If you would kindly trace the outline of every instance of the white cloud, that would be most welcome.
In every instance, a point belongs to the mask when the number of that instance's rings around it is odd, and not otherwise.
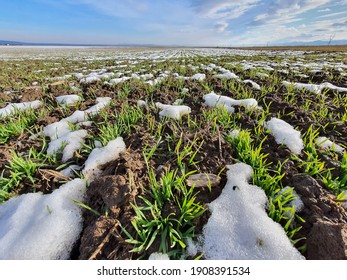
[[[269,6],[269,7],[265,13],[259,15],[254,19],[257,21],[265,21],[273,19],[282,19],[283,17],[288,18],[293,18],[300,14],[319,7],[330,2],[331,0],[280,0],[274,1]]]
[[[321,13],[324,12],[328,12],[332,10],[330,8],[326,8],[324,9],[319,10],[317,11]]]
[[[221,33],[224,32],[229,25],[227,22],[217,22],[215,25],[215,30],[216,28],[217,32]]]
[[[193,7],[204,17],[216,19],[229,19],[238,18],[255,6],[259,4],[260,0],[237,0],[233,1],[227,0],[218,0],[214,1],[200,0],[193,0],[192,2]]]
[[[318,18],[325,18],[334,17],[347,14],[347,11],[342,11],[344,12],[339,12],[327,14],[319,16]]]
[[[341,19],[328,20],[324,20],[308,23],[310,24],[301,24],[295,27],[289,27],[284,24],[280,24],[277,22],[269,23],[262,25],[252,27],[245,33],[233,38],[233,42],[240,42],[239,45],[255,45],[260,44],[262,45],[287,42],[306,42],[320,40],[329,41],[330,37],[335,34],[334,40],[345,40],[347,37],[347,28],[342,27],[347,24],[345,18],[339,18]]]

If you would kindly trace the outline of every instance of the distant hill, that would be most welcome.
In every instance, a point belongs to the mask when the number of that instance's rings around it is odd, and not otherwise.
[[[329,45],[329,41],[317,40],[318,41],[302,42],[299,41],[295,42],[290,42],[280,43],[280,42],[270,44],[273,46],[318,46],[337,45],[347,45],[347,40],[332,40]]]
[[[14,41],[0,40],[0,45],[5,45],[24,46],[113,46],[132,47],[137,47],[135,46],[142,47],[154,47],[159,45],[151,44],[74,44],[54,43],[38,43],[22,42]]]
[[[25,44],[25,43],[13,41],[0,40],[0,45],[21,45]]]

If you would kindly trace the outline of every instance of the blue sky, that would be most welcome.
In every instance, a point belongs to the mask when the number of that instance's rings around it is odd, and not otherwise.
[[[31,42],[62,43],[118,44],[127,43],[141,44],[223,46],[262,45],[296,41],[305,42],[319,40],[329,40],[330,36],[335,40],[342,40],[347,39],[347,0],[204,0],[0,0],[0,40],[9,40]]]

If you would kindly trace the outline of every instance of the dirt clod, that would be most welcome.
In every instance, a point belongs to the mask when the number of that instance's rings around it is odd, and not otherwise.
[[[334,224],[329,222],[323,221],[319,221],[313,225],[312,229],[307,238],[307,255],[309,259],[322,260],[347,260],[347,224]]]

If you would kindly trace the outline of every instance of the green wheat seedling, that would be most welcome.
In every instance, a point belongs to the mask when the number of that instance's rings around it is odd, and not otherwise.
[[[193,165],[193,166],[197,164],[198,163],[194,160],[198,152],[202,146],[204,142],[205,141],[201,141],[199,145],[198,143],[199,139],[195,134],[194,138],[191,143],[187,145],[183,145],[183,136],[181,135],[175,147],[175,152],[177,160],[177,164],[182,173],[185,173],[186,168],[188,168]]]
[[[42,162],[36,162],[33,158],[33,154],[29,152],[29,156],[22,156],[14,152],[12,154],[12,158],[9,165],[5,167],[8,169],[9,175],[5,177],[3,171],[0,178],[0,192],[1,190],[0,199],[0,203],[9,198],[9,193],[17,188],[21,184],[27,184],[33,186],[35,185],[35,181],[37,180],[34,176],[38,168],[44,165]]]
[[[122,100],[126,100],[128,97],[131,91],[129,85],[127,83],[123,83],[122,86],[121,91],[120,89],[117,93],[118,98]]]
[[[149,183],[148,187],[143,190],[148,195],[139,197],[142,202],[141,205],[135,204],[132,205],[136,215],[132,222],[132,225],[136,232],[136,237],[131,236],[125,229],[124,231],[128,238],[127,242],[134,245],[133,252],[144,254],[154,242],[156,240],[160,240],[159,252],[167,253],[174,258],[178,258],[183,255],[185,247],[185,239],[195,237],[195,228],[197,220],[206,210],[200,203],[195,201],[197,193],[195,192],[193,187],[188,188],[185,183],[186,178],[195,171],[185,173],[185,169],[176,169],[172,170],[169,166],[158,180],[155,169],[149,166],[149,161],[156,148],[153,149],[144,151],[144,158],[147,166]],[[192,148],[197,140],[185,150],[188,153],[183,152],[183,156],[177,159],[178,162],[186,158],[193,160],[196,153],[192,152]],[[181,152],[182,141],[180,137],[176,150],[180,156]]]
[[[9,138],[14,137],[12,136],[17,136],[24,132],[24,130],[28,128],[32,125],[33,125],[35,121],[37,118],[37,114],[34,110],[30,109],[27,110],[23,112],[18,112],[16,118],[6,119],[6,123],[4,120],[4,123],[0,123],[0,144],[3,144],[7,142]]]
[[[187,238],[195,237],[194,233],[197,219],[205,212],[205,208],[199,203],[195,202],[196,196],[193,188],[187,188],[185,184],[185,180],[189,173],[179,176],[177,170],[171,170],[168,168],[163,176],[158,180],[156,179],[155,170],[148,166],[148,161],[146,161],[148,169],[149,183],[149,188],[147,191],[151,199],[141,196],[142,206],[134,204],[132,206],[136,215],[132,222],[132,225],[136,232],[136,237],[131,236],[124,228],[125,233],[128,237],[127,241],[135,246],[132,251],[143,255],[158,238],[160,241],[159,252],[167,253],[174,258],[179,258],[184,252],[186,246],[184,242]]]
[[[337,196],[347,190],[347,153],[345,152],[344,151],[340,165],[339,175],[337,178],[333,178],[330,170],[328,170],[321,176],[324,183],[327,188],[334,191],[334,192]]]
[[[318,129],[314,131],[311,125],[308,130],[303,134],[303,139],[305,150],[306,160],[303,160],[298,157],[293,157],[299,164],[299,166],[303,167],[306,173],[322,180],[327,189],[332,190],[337,196],[342,190],[347,189],[347,157],[345,152],[343,155],[342,160],[340,164],[340,176],[334,179],[331,172],[333,170],[325,167],[325,162],[320,159],[317,149],[315,141],[319,134]],[[324,153],[330,154],[330,157],[334,158],[334,152],[328,151]]]
[[[106,145],[109,141],[118,138],[116,137],[127,135],[131,133],[131,129],[143,118],[143,113],[141,109],[137,107],[125,106],[120,113],[115,115],[115,121],[108,120],[108,116],[105,115],[103,123],[99,127],[99,134],[98,138],[103,145]]]

